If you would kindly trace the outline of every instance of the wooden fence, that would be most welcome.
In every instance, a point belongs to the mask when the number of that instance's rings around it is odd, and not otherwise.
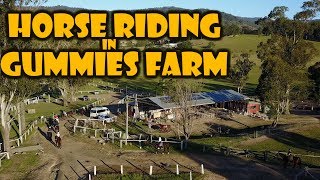
[[[94,102],[84,106],[77,109],[76,108],[76,112],[78,110],[84,109],[87,109],[91,106],[96,106],[102,104],[103,101],[104,103],[105,99],[106,98],[103,98]]]
[[[96,92],[101,93],[107,91],[105,90],[92,90],[90,91],[79,91],[77,92],[81,94],[86,93],[91,93],[95,94]]]
[[[112,139],[112,140],[114,144],[114,140],[116,137],[116,135],[118,135],[118,139],[120,139],[122,135],[122,132],[120,131],[115,131],[115,129],[106,129],[106,124],[104,123],[104,119],[103,121],[96,119],[76,119],[76,121],[73,128],[73,132],[75,133],[77,129],[81,129],[84,134],[88,132],[86,131],[93,131],[94,133],[94,137],[97,137],[97,133],[101,131],[102,132],[106,135],[107,135],[107,140]],[[87,123],[91,121],[103,122],[104,127],[103,129],[95,128],[90,128],[86,126]],[[85,123],[85,126],[79,126],[79,121],[84,121]]]
[[[146,179],[164,179],[164,177],[169,178],[173,178],[176,176],[181,178],[178,179],[187,179],[192,180],[196,176],[200,175],[204,175],[206,171],[203,164],[199,164],[191,166],[186,164],[181,163],[172,159],[173,163],[168,163],[167,166],[164,166],[163,163],[158,163],[151,160],[152,164],[145,163],[147,165],[138,165],[142,162],[137,163],[127,160],[127,163],[116,165],[109,165],[104,161],[100,159],[101,163],[97,163],[88,165],[87,166],[83,165],[80,161],[78,161],[85,169],[78,173],[84,175],[82,177],[78,176],[80,180],[81,179],[91,180],[100,175],[110,175],[110,178],[114,178],[119,179],[115,177],[119,176],[120,180],[124,175],[140,174],[144,177],[150,177]],[[67,178],[63,171],[58,171],[63,175]],[[56,177],[58,177],[58,173],[56,173]],[[102,176],[106,179],[108,177]]]
[[[15,139],[12,139],[8,142],[12,143],[14,142],[18,147],[23,144],[23,143],[27,138],[33,131],[38,124],[38,123],[42,123],[41,124],[45,122],[46,120],[46,118],[42,118],[41,116],[41,118],[36,120],[31,123],[30,124],[29,126],[25,131],[20,137]]]
[[[120,142],[120,148],[124,147],[123,146],[123,142],[124,143],[127,145],[128,142],[138,142],[139,144],[139,148],[142,149],[142,142],[145,142],[150,141],[150,143],[156,142],[157,143],[161,143],[159,142],[161,141],[155,139],[154,137],[153,139],[153,135],[150,135],[150,138],[144,139],[142,139],[142,134],[140,134],[139,137],[139,139],[121,139]],[[184,141],[177,140],[168,138],[169,139],[165,138],[161,142],[165,143],[174,144],[179,144],[180,146],[180,150],[183,151],[184,149]]]
[[[29,126],[25,131],[20,137],[15,139],[12,139],[8,142],[12,143],[15,143],[18,147],[23,144],[23,143],[35,128],[38,123],[43,123],[47,120],[42,115],[41,118],[36,120],[31,123],[30,124]],[[105,98],[103,98],[90,104],[82,107],[76,110],[84,109],[82,108],[87,108],[88,110],[89,106],[95,106],[101,104],[104,100],[105,102]]]
[[[0,168],[2,165],[2,159],[6,158],[9,159],[10,159],[9,153],[7,152],[4,152],[0,153]]]
[[[247,149],[243,149],[223,146],[219,144],[220,145],[198,145],[200,144],[194,145],[191,141],[190,144],[190,149],[196,150],[195,149],[199,150],[203,152],[213,152],[223,154],[227,156],[233,155],[234,156],[242,156],[259,159],[264,161],[268,161],[276,159],[278,160],[281,157],[277,155],[280,154],[287,154],[287,152],[275,151],[267,151],[269,150],[263,151],[255,151]],[[292,153],[293,156],[302,157],[320,158],[320,156],[307,154],[296,154]]]

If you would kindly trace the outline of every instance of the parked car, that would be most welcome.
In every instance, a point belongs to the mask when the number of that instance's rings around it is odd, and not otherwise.
[[[110,110],[106,107],[95,107],[91,109],[90,112],[90,117],[94,118],[98,118],[96,117],[103,115],[108,115],[110,114]]]
[[[115,122],[114,121],[115,118],[111,117],[108,115],[99,115],[98,118],[99,120],[104,121],[107,123]]]

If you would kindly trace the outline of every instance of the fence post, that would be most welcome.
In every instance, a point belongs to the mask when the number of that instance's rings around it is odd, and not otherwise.
[[[97,130],[95,130],[95,139],[97,135]]]
[[[268,159],[267,155],[268,157],[268,152],[266,151],[264,151],[264,161],[267,162],[267,157]]]
[[[190,180],[192,180],[192,172],[190,170]]]
[[[230,154],[230,148],[228,146],[226,150],[226,155],[229,156]]]
[[[121,175],[123,175],[124,174],[123,169],[123,165],[121,165]]]
[[[96,166],[94,166],[94,175],[95,177],[97,173],[96,172]]]
[[[140,134],[139,137],[139,148],[142,149],[141,142],[142,134]]]
[[[176,174],[179,175],[179,166],[180,165],[176,164]]]
[[[122,140],[120,140],[120,148],[122,148]]]
[[[152,175],[153,167],[154,166],[150,166],[150,170],[149,174]]]
[[[183,150],[183,141],[180,142],[180,148],[182,152]]]
[[[204,166],[205,165],[201,164],[201,173],[203,176],[204,172]]]
[[[88,175],[88,179],[91,180],[91,174],[89,173]]]

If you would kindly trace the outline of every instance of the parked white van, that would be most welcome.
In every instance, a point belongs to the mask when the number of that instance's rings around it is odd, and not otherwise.
[[[91,109],[90,112],[90,117],[93,118],[97,118],[99,116],[104,115],[108,115],[110,114],[110,110],[106,107],[95,107]]]

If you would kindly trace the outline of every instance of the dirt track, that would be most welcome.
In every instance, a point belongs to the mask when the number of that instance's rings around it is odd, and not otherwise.
[[[120,171],[120,165],[124,165],[124,172],[128,171],[141,172],[141,170],[147,173],[150,165],[155,166],[155,171],[159,171],[175,173],[175,166],[177,163],[181,164],[181,171],[187,172],[191,170],[195,172],[200,172],[200,164],[204,164],[206,171],[206,179],[287,179],[288,177],[280,173],[276,168],[274,169],[255,162],[248,161],[238,158],[220,156],[197,154],[172,154],[158,155],[141,151],[131,151],[120,153],[120,149],[113,145],[102,145],[96,143],[96,139],[92,139],[70,135],[68,130],[64,127],[65,121],[61,121],[62,149],[58,149],[51,143],[45,139],[40,132],[36,132],[31,141],[40,143],[44,148],[44,152],[41,156],[41,164],[38,169],[29,172],[27,178],[38,179],[56,179],[80,179],[86,176],[87,172],[92,172],[93,166],[97,166],[99,172],[99,168]],[[168,164],[167,170],[163,170],[155,164]],[[11,179],[9,175],[4,177]],[[135,167],[129,163],[135,164]]]
[[[272,167],[243,159],[234,157],[227,157],[218,155],[200,154],[181,154],[177,153],[161,155],[157,155],[152,153],[141,151],[121,151],[119,147],[110,144],[102,145],[97,143],[97,139],[91,139],[83,135],[72,135],[65,126],[71,126],[66,119],[60,122],[60,131],[62,139],[62,149],[58,149],[50,142],[38,130],[31,138],[29,143],[34,145],[39,143],[44,149],[44,153],[39,154],[40,162],[38,167],[33,167],[27,174],[25,179],[73,179],[82,179],[88,172],[92,172],[94,166],[98,166],[98,172],[107,169],[111,172],[114,171],[120,171],[120,165],[124,165],[124,172],[148,173],[150,164],[154,166],[154,171],[165,173],[175,173],[175,167],[178,162],[180,165],[180,170],[186,172],[192,171],[196,172],[200,172],[200,164],[204,164],[205,169],[205,179],[290,179],[301,170],[286,170],[284,173],[282,167]],[[0,179],[15,179],[15,174],[0,174]],[[168,167],[158,167],[162,164],[166,164]],[[47,129],[43,127],[42,131],[46,132]],[[110,98],[110,102],[114,99]]]

